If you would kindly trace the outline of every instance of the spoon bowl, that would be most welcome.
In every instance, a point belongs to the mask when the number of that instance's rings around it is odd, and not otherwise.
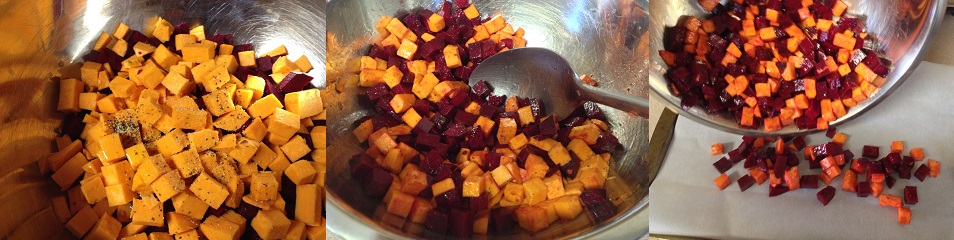
[[[481,62],[471,75],[471,81],[487,81],[496,91],[512,93],[517,96],[537,98],[546,103],[545,108],[546,114],[561,117],[566,117],[583,101],[591,101],[648,118],[648,100],[584,84],[579,77],[573,70],[568,61],[558,54],[545,48],[526,47],[509,50],[497,54]]]

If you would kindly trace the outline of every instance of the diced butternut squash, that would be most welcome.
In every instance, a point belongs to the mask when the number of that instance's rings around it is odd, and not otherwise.
[[[285,217],[285,214],[277,210],[264,210],[258,212],[258,214],[252,219],[251,224],[253,228],[258,234],[258,235],[264,239],[279,239],[283,238],[291,225],[291,221]]]

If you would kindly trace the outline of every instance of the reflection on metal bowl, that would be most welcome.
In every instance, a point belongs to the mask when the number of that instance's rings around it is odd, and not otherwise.
[[[349,66],[366,53],[374,35],[374,24],[383,16],[400,17],[412,11],[423,9],[435,9],[444,1],[404,1],[354,0],[329,2],[328,41],[328,63],[329,88],[335,88],[329,97],[329,136],[330,140],[327,183],[328,214],[334,221],[329,222],[329,230],[345,237],[358,239],[375,235],[393,238],[417,238],[428,235],[422,226],[415,224],[402,224],[394,225],[382,220],[385,214],[379,201],[365,196],[349,174],[348,159],[364,149],[351,133],[356,121],[373,113],[370,104],[360,101],[365,91],[333,82],[357,77]],[[593,76],[602,87],[644,98],[648,97],[645,68],[648,63],[648,15],[644,10],[649,1],[622,0],[600,1],[571,0],[547,1],[472,1],[483,15],[501,14],[512,26],[525,28],[528,46],[549,48],[567,58],[576,72]],[[624,146],[613,153],[612,176],[607,182],[609,196],[621,211],[609,221],[594,225],[584,216],[571,221],[561,221],[540,232],[532,235],[524,231],[506,234],[490,234],[485,237],[556,239],[593,236],[608,229],[627,234],[645,234],[648,230],[648,222],[623,226],[620,222],[647,214],[648,187],[655,175],[655,170],[649,170],[648,147],[648,121],[604,106],[614,133]],[[511,96],[515,92],[494,92]]]

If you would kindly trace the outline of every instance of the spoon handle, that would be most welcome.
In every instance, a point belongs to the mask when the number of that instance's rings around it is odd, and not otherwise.
[[[590,101],[606,105],[610,107],[632,113],[645,118],[649,118],[649,104],[647,100],[634,97],[630,95],[591,86],[578,82],[577,84],[582,98]]]

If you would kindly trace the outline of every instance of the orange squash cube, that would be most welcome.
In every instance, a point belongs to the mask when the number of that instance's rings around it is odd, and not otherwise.
[[[547,211],[543,208],[532,206],[525,206],[519,208],[515,210],[514,214],[518,221],[520,227],[528,231],[532,232],[536,232],[541,230],[549,226]]]
[[[723,190],[729,186],[731,182],[730,178],[725,174],[724,173],[722,174],[714,180],[715,185],[721,190]]]

